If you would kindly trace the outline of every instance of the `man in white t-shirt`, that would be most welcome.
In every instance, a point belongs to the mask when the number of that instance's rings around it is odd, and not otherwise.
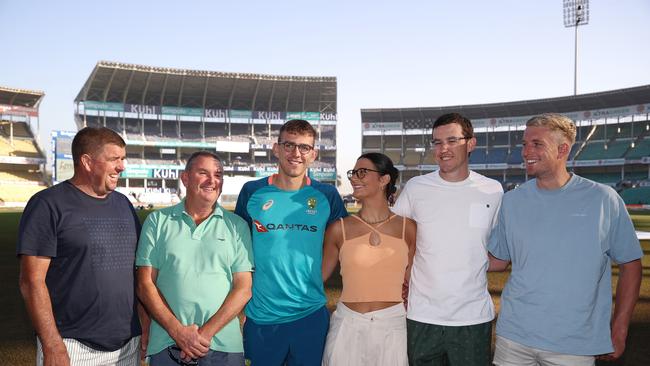
[[[439,169],[431,173],[413,178],[405,186],[393,208],[395,213],[417,221],[416,253],[413,262],[409,287],[407,319],[409,365],[440,365],[459,366],[490,365],[491,339],[491,328],[494,315],[494,306],[487,288],[488,255],[486,245],[503,193],[501,183],[469,170],[469,155],[475,147],[476,143],[471,122],[460,114],[452,113],[440,116],[433,125],[431,146]]]

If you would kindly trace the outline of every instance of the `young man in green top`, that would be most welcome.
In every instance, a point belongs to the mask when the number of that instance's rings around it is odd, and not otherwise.
[[[221,192],[223,181],[223,167],[216,154],[201,150],[189,158],[181,179],[187,190],[186,198],[177,205],[154,212],[145,221],[139,243],[136,259],[138,285],[137,292],[152,318],[150,337],[147,353],[152,366],[162,365],[195,364],[200,358],[200,365],[213,365],[244,366],[242,337],[237,316],[251,296],[253,262],[249,227],[244,220],[220,207],[216,202]]]

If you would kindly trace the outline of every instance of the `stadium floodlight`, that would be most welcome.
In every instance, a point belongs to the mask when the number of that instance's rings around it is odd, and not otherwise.
[[[581,25],[587,25],[589,21],[589,0],[563,0],[564,22],[565,27],[575,27],[574,59],[574,95],[577,95],[577,79],[578,35],[578,27]]]

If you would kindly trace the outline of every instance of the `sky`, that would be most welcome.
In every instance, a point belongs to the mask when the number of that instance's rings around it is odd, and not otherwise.
[[[40,110],[40,139],[47,150],[50,130],[75,130],[72,102],[99,60],[174,68],[300,76],[336,76],[338,81],[338,174],[352,168],[361,150],[360,108],[430,107],[506,102],[573,95],[574,71],[574,28],[564,28],[562,0],[383,1],[379,0],[279,1],[145,1],[70,1],[0,0],[0,45],[0,86],[45,91]],[[589,24],[578,28],[578,94],[597,92],[650,84],[650,0],[591,0]],[[347,184],[342,187],[343,192],[351,190]]]

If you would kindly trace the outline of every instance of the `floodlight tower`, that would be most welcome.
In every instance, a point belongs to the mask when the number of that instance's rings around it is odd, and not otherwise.
[[[574,62],[574,95],[577,95],[577,70],[578,48],[578,26],[583,25],[587,25],[589,20],[589,0],[563,0],[564,12],[564,23],[565,27],[575,27]]]

